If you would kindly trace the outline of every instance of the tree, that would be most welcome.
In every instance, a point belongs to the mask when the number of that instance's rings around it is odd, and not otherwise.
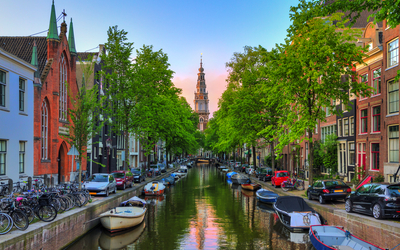
[[[112,118],[112,128],[115,133],[120,134],[121,130],[124,136],[125,146],[125,154],[124,169],[126,170],[128,165],[129,147],[129,130],[132,126],[135,117],[129,115],[131,111],[135,109],[137,102],[137,96],[139,85],[134,85],[134,78],[131,61],[131,56],[133,48],[133,43],[127,41],[127,32],[123,30],[118,30],[118,26],[109,27],[109,29],[107,33],[108,37],[107,43],[105,43],[105,48],[107,52],[102,54],[101,57],[103,63],[103,68],[102,75],[106,81],[105,88],[107,93],[110,97],[110,105],[106,105],[109,109],[105,111],[108,112]]]
[[[296,30],[292,29],[293,33],[288,35],[284,44],[277,47],[279,54],[279,67],[275,67],[274,76],[278,83],[270,94],[282,100],[280,105],[288,112],[279,119],[278,133],[279,139],[278,149],[281,151],[285,145],[298,140],[305,140],[304,135],[307,130],[310,149],[310,170],[312,170],[314,153],[313,144],[313,132],[318,120],[325,121],[325,113],[321,109],[327,107],[336,114],[332,100],[343,100],[347,105],[349,93],[366,95],[370,94],[369,86],[350,80],[342,81],[340,76],[345,75],[355,77],[355,63],[363,64],[363,49],[358,47],[354,44],[357,31],[345,27],[346,20],[341,20],[341,14],[338,13],[326,18],[315,18],[296,26]],[[313,171],[310,171],[309,180],[311,185],[313,181]],[[298,9],[299,12],[307,12],[307,9]]]
[[[68,115],[70,119],[70,123],[66,124],[66,126],[69,130],[69,135],[61,135],[69,144],[74,146],[78,150],[79,174],[79,189],[81,189],[82,164],[82,160],[85,156],[87,145],[93,134],[98,132],[102,125],[98,126],[95,117],[98,117],[102,104],[102,98],[98,99],[98,93],[97,88],[93,87],[92,89],[86,89],[86,80],[84,76],[89,76],[93,74],[94,64],[91,55],[85,63],[81,62],[83,75],[82,82],[82,86],[79,90],[77,96],[73,97],[70,96],[71,100],[73,98],[75,99],[71,103],[72,108],[68,108]],[[72,93],[70,90],[68,93]]]
[[[337,140],[337,136],[334,134],[330,135],[328,135],[325,139],[325,141],[320,144],[320,157],[322,158],[324,167],[328,169],[329,169],[329,174],[332,178],[333,174],[337,174],[338,166],[338,158],[337,147],[338,143]]]

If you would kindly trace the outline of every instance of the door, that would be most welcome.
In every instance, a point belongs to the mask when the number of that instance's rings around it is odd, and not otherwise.
[[[57,161],[58,161],[58,183],[62,183],[62,182],[67,180],[64,179],[63,181],[64,170],[65,172],[66,156],[66,152],[64,142],[60,147],[59,149]]]
[[[366,184],[359,188],[354,195],[353,204],[353,208],[362,212],[369,212],[370,205],[368,204],[369,202],[369,196],[372,184]]]
[[[311,190],[311,196],[315,198],[318,198],[320,193],[322,193],[323,187],[322,181],[318,180],[320,181],[315,182],[312,187],[314,187]]]
[[[363,173],[365,173],[366,166],[366,143],[358,143],[358,167],[363,169]],[[363,177],[359,171],[357,179],[358,178],[360,181]]]

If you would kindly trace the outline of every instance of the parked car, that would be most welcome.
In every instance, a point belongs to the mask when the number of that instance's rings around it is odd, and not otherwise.
[[[110,193],[116,193],[117,189],[117,184],[115,179],[112,174],[104,173],[96,173],[91,176],[88,180],[88,181],[84,182],[84,187],[88,190],[91,195],[102,195],[109,196]]]
[[[144,172],[142,170],[138,169],[132,169],[131,171],[133,175],[133,181],[137,183],[142,183],[140,182],[145,181],[145,177],[146,177]]]
[[[242,162],[235,162],[235,168],[240,168],[242,164],[240,163]]]
[[[350,192],[351,194],[351,188],[341,180],[327,179],[329,180],[319,180],[317,181],[311,186],[307,189],[307,195],[309,200],[314,199],[312,198],[318,199],[321,204],[325,203],[326,200],[330,200],[345,199]]]
[[[234,167],[235,163],[233,160],[230,160],[229,162],[229,166],[232,167]]]
[[[150,177],[154,175],[155,176],[157,176],[161,174],[161,172],[158,166],[159,165],[153,164],[149,166],[148,176]]]
[[[349,195],[346,198],[345,208],[347,212],[357,212],[367,214],[372,216],[377,219],[381,219],[387,217],[398,217],[400,214],[400,183],[394,184],[385,184],[374,183],[370,184],[366,184],[360,187]]]
[[[281,170],[283,171],[276,171],[271,179],[271,185],[272,185],[276,188],[278,186],[280,186],[283,181],[287,181],[289,178],[289,172],[285,170]]]
[[[270,181],[273,175],[272,169],[268,167],[264,168],[261,168],[257,169],[256,174],[257,178],[260,180],[265,181],[263,182],[267,181]]]
[[[252,175],[251,174],[256,170],[254,170],[254,166],[250,165],[245,169],[245,173],[248,174]]]
[[[242,164],[238,169],[238,171],[242,172],[246,172],[246,168],[250,167],[249,166],[248,164]]]
[[[117,188],[120,188],[124,190],[127,188],[125,187],[133,187],[133,174],[128,170],[116,170],[118,171],[113,171],[112,174],[115,179],[117,183]]]
[[[161,173],[165,173],[166,171],[166,167],[164,163],[158,163],[157,165],[160,170]]]

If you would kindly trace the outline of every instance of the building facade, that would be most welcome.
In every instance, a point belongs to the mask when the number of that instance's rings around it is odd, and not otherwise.
[[[199,122],[198,129],[203,132],[206,128],[209,118],[209,104],[208,93],[206,88],[205,77],[204,69],[202,65],[202,59],[201,59],[199,71],[197,75],[199,75],[198,76],[195,95],[194,102],[195,110],[199,115]]]
[[[33,148],[34,90],[33,84],[34,80],[34,73],[38,68],[12,54],[7,52],[0,48],[0,143],[0,177],[5,179],[9,178],[16,182],[21,178],[25,176],[33,176],[33,166],[34,152]]]

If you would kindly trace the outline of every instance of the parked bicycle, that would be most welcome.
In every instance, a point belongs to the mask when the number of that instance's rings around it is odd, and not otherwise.
[[[293,179],[290,179],[281,183],[281,187],[284,192],[286,192],[292,189],[302,190],[306,189],[304,187],[304,181],[300,179],[296,178],[291,178]]]

